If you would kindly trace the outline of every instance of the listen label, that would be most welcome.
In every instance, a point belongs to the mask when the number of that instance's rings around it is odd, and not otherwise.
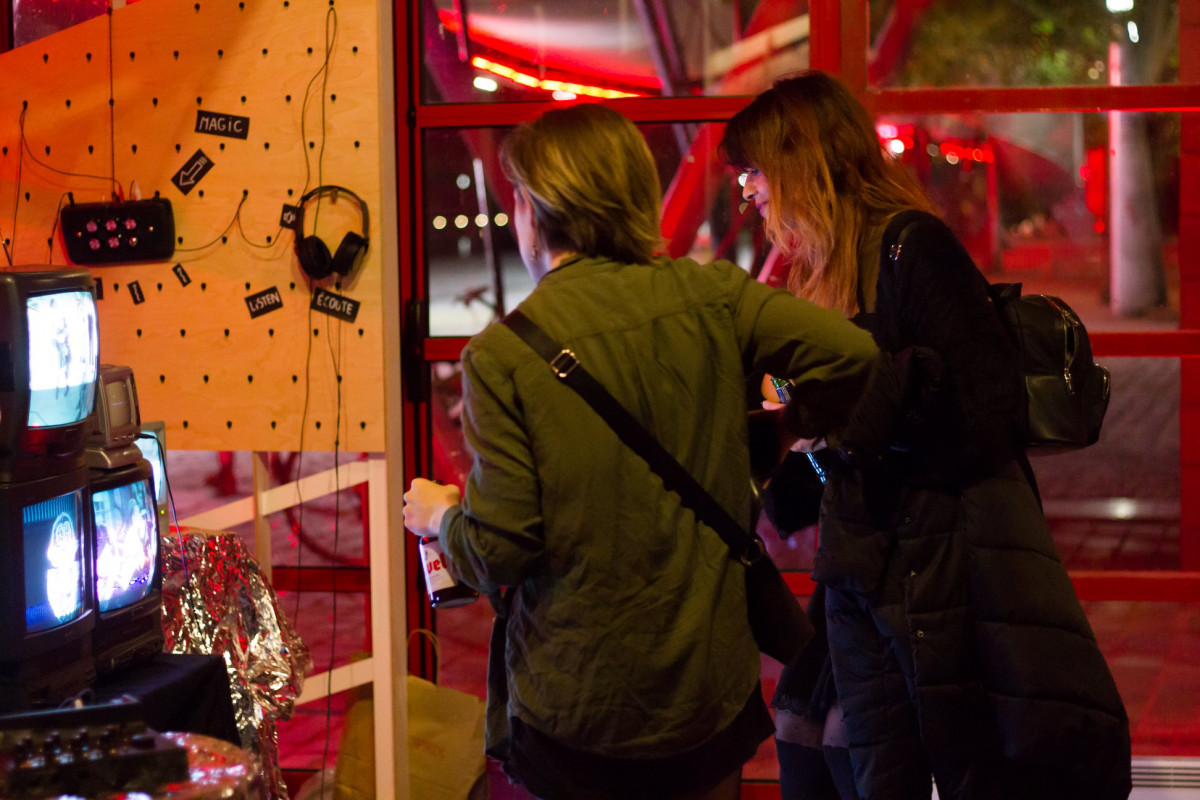
[[[246,297],[245,302],[252,319],[278,309],[283,305],[281,295],[276,287],[271,288]]]

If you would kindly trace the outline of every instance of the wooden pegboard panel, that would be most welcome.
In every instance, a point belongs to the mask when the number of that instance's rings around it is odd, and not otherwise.
[[[176,252],[170,261],[90,268],[104,287],[99,305],[102,360],[134,368],[143,418],[165,420],[169,446],[182,449],[331,450],[335,445],[344,452],[384,450],[380,196],[388,176],[380,175],[380,129],[377,3],[304,0],[204,0],[137,3],[0,55],[6,86],[0,109],[0,235],[11,240],[14,264],[67,265],[56,223],[59,203],[108,201],[115,181],[129,199],[135,183],[142,197],[163,196],[174,206]],[[338,290],[329,280],[320,284],[362,304],[352,324],[310,309],[311,283],[298,264],[292,231],[280,228],[283,207],[320,183],[346,186],[367,202],[372,244],[363,263]],[[325,196],[319,208],[308,206],[306,233],[319,236],[334,253],[346,231],[361,232],[355,205]],[[248,119],[245,138],[197,131],[198,111]],[[283,305],[252,318],[245,298],[274,289]],[[181,174],[201,153],[211,166],[191,187]]]

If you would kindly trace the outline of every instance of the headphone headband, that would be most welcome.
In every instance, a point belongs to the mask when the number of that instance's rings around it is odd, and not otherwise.
[[[327,194],[334,195],[343,194],[353,199],[357,204],[360,210],[362,223],[362,238],[369,240],[369,216],[367,204],[354,192],[341,186],[329,184],[317,186],[302,196],[297,204],[298,212],[295,227],[298,236],[303,236],[304,210],[310,200]]]

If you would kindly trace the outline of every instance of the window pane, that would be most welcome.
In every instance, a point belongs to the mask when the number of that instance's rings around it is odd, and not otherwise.
[[[1067,569],[1180,570],[1179,536],[1180,496],[1180,360],[1167,358],[1099,358],[1112,374],[1112,394],[1098,443],[1081,451],[1031,458],[1052,532]]]
[[[423,132],[423,230],[426,262],[429,268],[430,336],[468,336],[478,332],[497,315],[513,309],[534,287],[521,261],[510,222],[512,211],[511,190],[498,165],[497,152],[507,128],[485,129],[430,129]],[[664,233],[670,240],[672,255],[688,255],[702,261],[718,257],[730,258],[750,270],[763,256],[760,226],[750,220],[755,211],[740,212],[740,194],[732,173],[717,162],[715,150],[720,128],[704,124],[640,125],[655,158],[671,221]]]
[[[807,67],[809,61],[807,0],[754,0],[732,3],[721,0],[559,0],[480,0],[467,4],[466,26],[461,25],[459,10],[464,4],[450,0],[430,0],[423,4],[423,66],[422,99],[425,103],[509,102],[581,95],[614,96],[667,96],[752,94],[766,87],[774,76]]]
[[[955,86],[1068,86],[1116,84],[1131,85],[1174,83],[1178,82],[1178,3],[1155,0],[1118,3],[1113,0],[1062,0],[1052,3],[998,3],[993,0],[936,0],[930,4],[902,0],[870,0],[869,76],[872,83],[880,87]],[[1131,6],[1130,11],[1108,11],[1114,7]]]
[[[1176,329],[1179,321],[1179,115],[1172,113],[1040,113],[880,118],[878,128],[886,146],[912,168],[979,265],[993,282],[1020,281],[1028,291],[1048,293],[1096,308],[1107,328]],[[1101,319],[1081,309],[1086,324],[1099,325]]]

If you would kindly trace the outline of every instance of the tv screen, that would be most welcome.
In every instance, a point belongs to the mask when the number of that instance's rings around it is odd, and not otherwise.
[[[90,686],[96,675],[91,640],[98,617],[94,601],[90,479],[86,466],[19,483],[0,480],[0,714],[40,705],[55,705]]]
[[[158,548],[159,540],[157,512],[151,479],[142,479],[108,488],[93,489],[92,502],[95,531],[95,576],[97,604],[101,614],[136,603],[149,595],[154,588],[159,558]]]
[[[127,451],[124,458],[114,452],[109,453],[109,463],[89,462],[91,466],[106,468],[124,465],[141,456],[133,444],[141,429],[136,386],[132,369],[124,365],[100,364],[97,376],[97,387],[95,407],[87,446],[91,450]]]
[[[143,423],[135,443],[143,458],[149,462],[152,468],[154,492],[159,512],[160,524],[160,532],[165,533],[169,530],[168,517],[170,501],[166,462],[165,423],[161,421],[152,421]]]
[[[29,427],[53,427],[72,424],[83,420],[92,412],[98,365],[99,343],[95,300],[92,292],[77,290],[30,295],[26,300],[26,317],[28,328],[29,401],[28,422]]]
[[[86,530],[83,509],[84,489],[78,489],[61,496],[32,504],[22,509],[25,597],[25,630],[30,633],[48,630],[80,618],[86,607],[85,584]]]
[[[156,498],[161,506],[166,497],[167,485],[165,459],[165,452],[162,441],[151,426],[152,423],[148,423],[143,426],[142,432],[135,442],[143,456],[151,465]]]
[[[29,482],[68,473],[85,466],[84,448],[95,403],[99,370],[99,338],[94,279],[87,270],[57,268],[50,266],[21,266],[0,272],[0,483]]]

